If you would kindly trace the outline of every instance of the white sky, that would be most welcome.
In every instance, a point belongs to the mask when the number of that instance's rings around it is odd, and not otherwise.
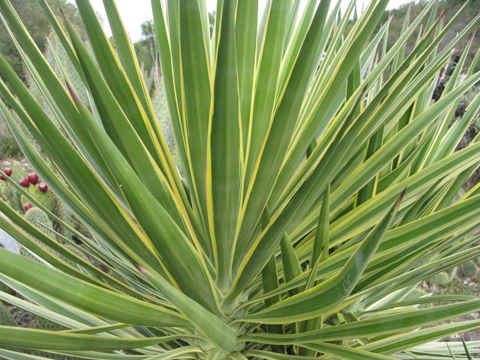
[[[116,0],[117,5],[125,26],[130,35],[131,39],[135,42],[140,39],[141,35],[140,25],[145,21],[152,19],[151,0]],[[101,14],[102,18],[105,20],[104,25],[108,36],[110,36],[111,32],[108,26],[108,20],[104,9],[102,0],[90,0],[90,1],[97,12]],[[392,9],[410,1],[408,0],[391,0],[387,8],[388,9]],[[216,0],[207,0],[207,4],[210,11],[215,9]],[[357,4],[361,10],[364,0],[358,0]],[[345,2],[345,8],[348,4],[348,0],[336,0]],[[267,0],[260,0],[260,4],[265,4]],[[74,3],[74,0],[68,0],[69,2]],[[366,4],[369,0],[365,0]],[[341,8],[344,8],[343,3]]]

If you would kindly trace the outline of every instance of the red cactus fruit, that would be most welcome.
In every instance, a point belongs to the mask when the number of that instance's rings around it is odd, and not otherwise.
[[[46,192],[48,190],[48,186],[43,182],[40,182],[39,186],[39,190],[42,192]]]
[[[12,172],[12,169],[10,168],[6,168],[5,167],[4,172],[7,176],[11,176]]]
[[[0,180],[6,181],[6,178],[2,175],[0,175]]]
[[[25,212],[26,211],[27,211],[31,209],[32,208],[33,208],[32,204],[28,203],[24,205]]]
[[[28,178],[31,184],[36,185],[38,183],[39,179],[37,174],[36,173],[32,173],[28,175]]]
[[[30,182],[27,178],[23,178],[19,181],[20,185],[22,185],[24,187],[28,188],[30,186]]]

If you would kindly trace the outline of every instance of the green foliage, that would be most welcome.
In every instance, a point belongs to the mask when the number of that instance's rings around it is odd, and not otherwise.
[[[0,0],[0,8],[18,43],[18,50],[30,74],[27,88],[2,55],[0,65],[15,97],[1,81],[0,90],[17,117],[0,101],[0,109],[31,164],[60,201],[58,210],[36,215],[33,224],[56,222],[57,233],[34,226],[1,201],[0,209],[11,222],[0,216],[0,227],[20,242],[22,257],[0,249],[0,280],[27,299],[3,296],[11,303],[39,316],[37,329],[0,326],[0,345],[46,352],[60,351],[62,355],[104,358],[287,359],[310,358],[371,359],[442,356],[450,354],[434,345],[443,337],[480,327],[480,320],[452,323],[448,321],[480,310],[480,300],[468,296],[411,294],[422,280],[448,276],[449,271],[480,256],[477,231],[480,208],[479,186],[460,191],[480,163],[477,139],[458,147],[469,124],[480,107],[480,97],[473,97],[460,119],[451,123],[461,99],[480,79],[471,66],[461,75],[460,68],[441,78],[460,40],[469,34],[475,22],[469,24],[440,51],[439,45],[468,6],[456,13],[452,23],[443,23],[432,0],[416,18],[410,18],[388,51],[389,21],[375,34],[388,0],[374,1],[350,21],[354,2],[341,17],[339,1],[330,12],[330,0],[308,1],[303,9],[298,2],[272,1],[259,19],[257,1],[220,1],[210,22],[205,0],[172,2],[152,1],[154,25],[147,23],[144,29],[161,67],[161,76],[138,63],[113,1],[104,1],[114,39],[108,39],[88,1],[76,1],[90,41],[86,44],[66,16],[59,25],[51,15],[56,34],[45,57],[37,51],[9,2]],[[410,53],[404,47],[420,26],[424,29]],[[78,221],[87,228],[92,237],[73,225]],[[434,93],[441,79],[444,91]],[[45,0],[38,0],[48,12]]]

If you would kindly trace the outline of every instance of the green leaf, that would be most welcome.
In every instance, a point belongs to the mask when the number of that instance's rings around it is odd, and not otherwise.
[[[393,357],[376,354],[368,352],[362,350],[352,349],[351,347],[332,344],[320,342],[313,344],[309,344],[303,345],[312,350],[333,356],[338,359],[353,360],[376,359],[394,359]]]
[[[124,64],[121,64],[116,57],[113,49],[101,26],[101,24],[93,8],[89,2],[77,1],[77,7],[82,18],[99,66],[102,72],[103,76],[114,96],[117,100],[125,115],[133,125],[140,139],[156,162],[159,166],[163,165],[162,170],[166,172],[170,170],[161,159],[166,155],[161,154],[162,150],[167,150],[166,146],[161,150],[145,111],[153,118],[151,105],[144,109],[137,97],[143,98],[146,103],[145,96],[141,91],[137,95],[134,91],[135,88],[140,91],[139,84],[140,79],[135,80],[133,73],[132,64],[127,62],[128,45],[125,43],[127,39],[120,36],[121,31],[119,21],[114,15],[113,2],[105,1],[108,16],[112,23],[114,35],[118,40],[119,52],[124,60]],[[127,78],[127,75],[121,65],[126,67],[131,79]],[[157,135],[162,134],[157,128]],[[69,31],[71,36],[73,32]]]
[[[154,199],[152,195],[131,168],[115,146],[82,103],[76,94],[72,92],[72,97],[88,128],[98,139],[102,139],[103,145],[101,149],[103,155],[108,161],[115,176],[130,207],[134,213],[139,214],[136,218],[148,237],[148,246],[158,252],[166,271],[172,282],[201,304],[214,312],[219,312],[212,286],[212,280],[203,263],[202,253],[197,250],[201,245],[195,242],[196,248],[176,224],[164,207]]]
[[[269,334],[253,334],[240,338],[239,341],[253,341],[272,344],[306,344],[313,341],[330,341],[352,339],[363,337],[369,337],[395,333],[405,331],[412,330],[420,327],[437,323],[479,310],[480,304],[479,300],[473,300],[414,311],[403,312],[399,314],[389,315],[325,328],[312,331],[308,333],[279,335]],[[370,351],[371,347],[367,346],[364,348]]]
[[[255,63],[257,48],[256,44],[257,32],[258,4],[258,0],[250,0],[246,1],[239,1],[237,5],[236,26],[235,31],[238,75],[242,128],[243,147],[245,154],[248,148],[248,136],[250,124],[250,111],[253,98],[252,93],[256,63]]]
[[[70,304],[90,313],[115,321],[143,326],[192,326],[181,315],[169,310],[137,300],[125,295],[116,293],[79,280],[10,252],[0,247],[0,272],[28,286],[38,290],[52,297]]]
[[[451,335],[479,328],[480,324],[479,320],[456,322],[449,324],[437,326],[410,332],[389,337],[385,339],[381,339],[370,344],[365,345],[362,349],[378,353],[390,354],[394,354],[407,349],[411,349],[419,345],[428,343],[432,341],[438,340]]]
[[[262,150],[255,158],[255,168],[252,172],[253,176],[246,187],[246,191],[242,215],[242,224],[237,237],[237,246],[235,250],[235,256],[237,260],[234,264],[235,270],[251,245],[250,239],[253,230],[267,202],[289,144],[291,135],[295,126],[295,120],[299,113],[306,91],[311,72],[316,68],[315,59],[316,52],[322,32],[330,2],[329,0],[322,0],[316,12],[313,20],[297,58],[288,82],[282,90],[280,99],[266,133],[266,137],[262,141]],[[247,169],[246,179],[249,180]],[[283,35],[280,40],[283,45]]]
[[[178,18],[175,26],[179,26],[179,32],[180,58],[177,64],[181,66],[182,81],[181,85],[182,101],[181,110],[184,115],[185,139],[186,147],[193,180],[193,201],[197,203],[203,223],[207,224],[208,215],[207,206],[207,172],[206,165],[208,142],[208,127],[210,116],[210,105],[212,96],[210,67],[208,59],[209,45],[204,37],[202,26],[200,9],[198,0],[186,2],[182,1],[178,5]],[[173,9],[174,5],[168,5]]]
[[[383,238],[396,214],[398,208],[403,197],[403,193],[388,211],[382,220],[371,232],[352,256],[342,270],[334,277],[318,285],[313,288],[295,296],[279,302],[269,308],[248,316],[243,319],[263,323],[278,324],[289,321],[296,321],[309,319],[323,314],[339,305],[351,292]]]
[[[155,338],[131,339],[120,339],[116,338],[87,335],[82,335],[70,334],[15,327],[0,326],[0,345],[5,346],[14,346],[23,347],[31,349],[54,350],[93,350],[97,351],[120,350],[136,348],[160,344],[172,340],[184,337],[186,335],[180,335]],[[194,338],[196,337],[191,335],[185,337]]]
[[[280,243],[281,255],[282,262],[284,271],[284,276],[286,283],[301,275],[302,271],[301,265],[299,261],[292,243],[291,240],[285,232]],[[297,291],[295,290],[290,292],[290,296],[296,295]]]
[[[214,345],[227,352],[232,352],[236,345],[236,336],[233,332],[224,322],[207,310],[171,285],[163,279],[149,272],[148,270],[138,267],[139,271],[146,276],[159,291],[185,315],[195,327],[199,331]]]
[[[262,149],[262,145],[267,134],[274,114],[275,106],[275,101],[278,90],[278,74],[280,69],[283,51],[284,41],[288,12],[288,8],[283,2],[272,1],[267,9],[265,9],[267,17],[261,46],[258,50],[259,56],[257,67],[258,68],[255,80],[254,96],[252,100],[253,106],[249,131],[245,136],[248,136],[248,150],[246,159],[245,182],[245,189],[246,191],[254,174],[257,159]]]
[[[328,184],[323,195],[323,200],[319,218],[317,228],[315,235],[312,255],[310,263],[313,268],[313,265],[327,260],[329,255],[328,248],[329,250],[329,231],[330,199],[330,184]]]
[[[156,199],[164,205],[179,226],[184,227],[184,221],[179,213],[183,210],[173,191],[169,186],[168,182],[164,175],[157,166],[141,139],[138,135],[138,131],[131,122],[120,106],[121,102],[115,99],[114,93],[104,80],[101,74],[90,57],[81,40],[69,20],[65,18],[66,26],[78,55],[90,88],[95,96],[101,114],[102,122],[107,133],[122,155],[128,162],[138,176]],[[97,137],[96,141],[98,147],[99,140]],[[122,184],[114,183],[118,187]],[[156,185],[161,182],[161,186]]]
[[[152,357],[148,357],[148,360],[161,360],[174,359],[178,359],[180,355],[191,354],[202,353],[202,351],[199,347],[195,346],[184,346],[177,349],[166,351],[164,354],[151,356]]]
[[[217,277],[216,281],[221,291],[225,292],[230,288],[232,261],[237,224],[241,205],[242,185],[243,181],[242,174],[243,151],[242,128],[241,119],[239,111],[239,98],[237,78],[237,62],[235,28],[235,1],[228,0],[223,2],[223,9],[221,14],[216,14],[221,18],[216,68],[213,94],[215,99],[209,133],[207,175],[208,193],[210,205],[208,211],[211,237],[215,245]]]

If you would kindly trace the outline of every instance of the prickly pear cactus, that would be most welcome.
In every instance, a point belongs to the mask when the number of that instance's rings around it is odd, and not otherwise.
[[[25,257],[30,260],[34,261],[38,263],[41,263],[41,261],[40,261],[34,256],[25,248],[24,247],[20,247],[19,252],[19,254]]]
[[[10,177],[12,180],[18,183],[20,180],[21,179],[25,177],[26,179],[28,176],[28,174],[26,170],[22,167],[14,163],[15,164],[13,164],[9,166],[12,170],[12,173]]]
[[[37,317],[32,323],[30,327],[34,329],[53,331],[60,331],[68,329],[63,326],[46,319],[39,317]],[[61,360],[65,358],[63,355],[54,354],[36,350],[30,350],[31,355],[43,357],[52,359]]]
[[[1,301],[0,302],[0,325],[5,326],[18,326],[18,325],[10,311],[6,305]]]
[[[2,282],[0,280],[0,292],[11,293],[12,291],[12,289]]]
[[[171,154],[174,162],[181,176],[183,177],[183,172],[181,163],[174,137],[169,115],[165,91],[163,78],[160,78],[157,88],[156,92],[152,95],[152,104],[161,130]]]
[[[91,260],[84,252],[80,250],[76,247],[72,245],[68,244],[67,244],[63,246],[79,257],[83,259],[88,262],[92,261]],[[77,263],[70,260],[62,256],[60,256],[63,260],[69,264],[74,267],[78,267]]]
[[[65,205],[61,202],[59,202],[57,209],[57,216],[63,221],[68,223],[69,216],[68,215],[68,210]],[[72,240],[72,235],[70,231],[65,227],[60,224],[57,224],[57,229],[56,227],[57,232],[61,233],[62,235],[68,239]]]
[[[0,181],[0,198],[7,202],[8,205],[18,211],[22,209],[21,197],[21,193],[14,188],[8,181]],[[14,163],[14,164],[8,166],[12,169],[12,174],[10,175],[10,179],[18,183],[23,177],[28,177],[28,173],[20,166]]]
[[[25,216],[26,220],[33,224],[36,227],[45,234],[58,242],[59,242],[57,238],[56,233],[53,228],[52,223],[48,217],[41,209],[34,207],[26,212]],[[73,267],[78,268],[77,263],[72,261],[49,247],[45,245],[45,248],[53,254],[61,259]],[[66,244],[65,247],[66,248],[80,257],[87,261],[90,261],[89,257],[80,250],[72,245]],[[21,247],[20,254],[30,259],[35,260],[39,262],[32,254],[25,249]]]
[[[476,276],[478,271],[478,269],[474,262],[472,261],[467,261],[461,265],[462,275],[463,273],[464,277],[468,277],[472,278]]]
[[[14,119],[21,129],[31,144],[33,144],[34,148],[39,152],[41,152],[41,149],[28,129],[13,109],[10,110],[10,111]]]
[[[431,278],[431,282],[432,282],[439,285],[444,285],[449,283],[450,281],[450,277],[448,273],[444,272],[439,272],[441,273],[436,274]]]
[[[59,202],[57,209],[57,216],[64,222],[68,225],[73,228],[76,228],[77,223],[76,222],[73,213],[61,202]],[[59,231],[62,235],[71,240],[73,239],[73,235],[72,234],[68,229],[68,228],[61,226],[63,225],[58,224],[58,228],[57,231]]]
[[[33,329],[45,330],[52,331],[60,331],[68,329],[66,327],[49,320],[41,317],[37,317],[32,323],[30,327]]]
[[[13,187],[6,181],[0,181],[0,198],[4,200],[5,201],[10,201],[12,200],[14,195],[13,191]]]
[[[124,277],[117,273],[112,271],[108,271],[108,274],[115,279],[127,285],[132,286],[128,282]],[[140,300],[143,300],[143,298],[135,292],[129,291],[122,289],[126,294]],[[106,277],[102,279],[100,279],[115,288],[120,289],[120,287],[115,283],[111,281],[109,281]]]
[[[172,153],[174,152],[176,148],[172,130],[169,115],[164,85],[163,78],[161,78],[158,86],[157,90],[152,97],[152,103],[158,122],[166,141],[169,148]]]
[[[57,237],[53,229],[52,223],[46,214],[39,208],[34,207],[27,211],[24,218],[48,236],[54,239]]]
[[[31,185],[24,190],[27,192],[34,198],[38,201],[50,211],[53,212],[57,204],[56,198],[52,191],[49,189],[45,192],[40,191],[38,184],[36,185]],[[23,195],[21,197],[22,204],[24,205],[31,202],[28,198]]]
[[[68,358],[64,356],[57,354],[49,353],[37,350],[30,350],[29,353],[34,356],[37,356],[41,358],[45,358],[57,360],[63,360]]]
[[[59,202],[56,212],[57,216],[64,222],[69,226],[74,229],[86,236],[90,236],[89,230],[85,227],[75,215],[61,202]],[[73,240],[77,240],[68,228],[63,226],[59,223],[55,223],[56,227],[56,231],[61,234],[68,239]],[[59,237],[59,243],[64,243],[65,241]],[[80,250],[76,249],[72,252],[79,251]],[[73,246],[69,245],[66,247],[71,246],[73,249]]]
[[[28,69],[25,65],[24,69],[25,77],[25,82],[30,91],[30,92],[35,99],[40,104],[42,104],[42,97],[43,99],[42,93],[38,85],[28,70]]]
[[[48,38],[48,45],[44,55],[49,65],[55,72],[57,76],[61,79],[66,75],[72,87],[73,87],[84,104],[89,104],[89,102],[85,86],[69,58],[61,42],[53,31]],[[50,110],[50,108],[46,102],[44,104],[44,108]]]
[[[145,71],[144,63],[142,61],[141,67],[141,71],[147,90],[150,94],[156,89],[158,84],[157,79],[158,70],[157,66],[152,66],[152,68],[149,73],[146,69]]]
[[[425,291],[419,288],[416,288],[410,292],[403,300],[407,300],[414,299],[421,297],[422,297],[427,294],[426,293]]]
[[[47,38],[48,44],[45,51],[44,56],[48,63],[48,65],[52,68],[59,79],[63,79],[66,77],[84,104],[90,104],[85,86],[75,68],[69,58],[63,46],[53,31]],[[46,113],[61,132],[65,135],[65,130],[49,104],[43,96],[40,88],[34,78],[30,73],[26,67],[25,69],[26,83],[30,91]],[[15,112],[12,111],[12,114],[29,140],[35,147],[40,153],[41,150],[26,127]],[[87,42],[86,47],[91,57],[95,60],[91,45]]]
[[[417,287],[408,294],[403,300],[407,300],[416,299],[425,296],[427,293],[422,289]],[[420,309],[426,308],[431,306],[431,304],[421,304],[416,306]]]

